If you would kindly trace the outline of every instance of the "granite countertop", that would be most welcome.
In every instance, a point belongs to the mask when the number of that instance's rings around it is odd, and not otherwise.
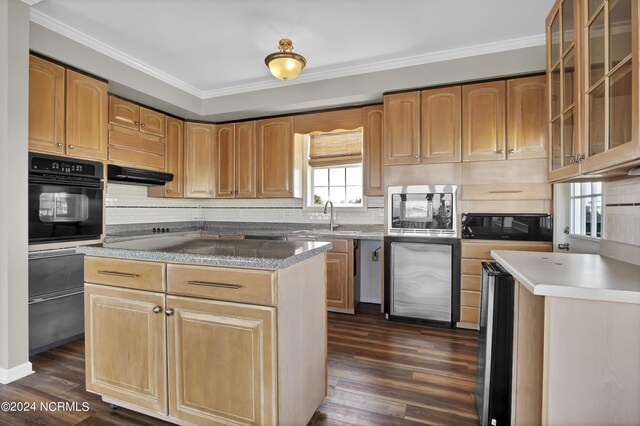
[[[640,304],[640,266],[599,255],[591,254],[553,253],[492,250],[491,255],[499,263],[531,292],[536,295]]]
[[[181,263],[193,263],[223,266],[246,267],[272,269],[280,269],[285,268],[331,249],[331,243],[310,241],[289,241],[211,239],[192,236],[163,235],[156,238],[148,238],[85,246],[79,246],[76,252],[88,255]]]

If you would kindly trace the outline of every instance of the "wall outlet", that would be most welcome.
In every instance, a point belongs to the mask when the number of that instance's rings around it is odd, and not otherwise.
[[[372,252],[372,260],[373,262],[377,262],[379,257],[378,252],[377,250]]]

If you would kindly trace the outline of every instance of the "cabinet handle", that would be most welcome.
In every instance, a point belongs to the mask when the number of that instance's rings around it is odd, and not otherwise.
[[[129,273],[125,273],[113,271],[97,271],[98,274],[115,276],[129,278],[137,278],[141,276],[139,274]]]
[[[584,154],[580,154],[580,152],[576,157],[576,161],[579,162],[585,159],[586,158]]]
[[[517,193],[521,193],[524,191],[522,190],[491,190],[486,192],[493,194],[502,194]]]
[[[162,307],[160,306],[156,306],[153,308],[153,312],[156,313],[156,314],[161,312],[162,311]]]
[[[577,162],[575,157],[572,154],[569,158],[569,164],[573,164]]]
[[[234,284],[230,284],[216,283],[200,281],[187,281],[187,284],[191,285],[195,285],[213,287],[232,289],[238,289],[242,288],[242,286]]]
[[[140,124],[141,127],[145,127],[145,124],[143,123]]]
[[[495,151],[496,154],[501,154],[503,153],[503,149],[498,149],[496,150]]]
[[[75,145],[70,145],[68,146],[70,149],[74,149],[75,147]]]
[[[166,316],[172,316],[174,314],[174,310],[170,308],[166,308],[168,309],[165,309],[165,312]]]
[[[136,121],[133,123],[137,126],[140,125],[140,122]]]
[[[55,144],[59,147],[62,147],[63,145],[63,143],[57,143]]]

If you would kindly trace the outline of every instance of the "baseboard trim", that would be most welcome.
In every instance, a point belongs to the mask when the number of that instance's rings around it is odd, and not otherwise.
[[[31,362],[27,362],[12,368],[8,369],[0,368],[0,384],[7,384],[27,376],[34,373]]]

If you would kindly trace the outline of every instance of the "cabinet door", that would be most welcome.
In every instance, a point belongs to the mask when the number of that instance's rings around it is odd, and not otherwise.
[[[507,158],[512,159],[539,158],[546,158],[547,154],[546,121],[546,106],[545,102],[546,80],[545,75],[511,80],[507,81],[508,114],[507,118],[508,132],[508,149]]]
[[[234,124],[227,124],[216,126],[216,136],[214,157],[215,157],[217,173],[214,196],[217,198],[234,198],[236,189],[235,182],[235,147]]]
[[[29,150],[58,154],[64,154],[64,141],[65,71],[63,67],[35,56],[31,55],[29,71]]]
[[[411,92],[384,96],[384,151],[385,155],[384,160],[384,165],[405,164],[418,164],[420,161],[419,155],[420,145],[420,92]]]
[[[140,123],[140,108],[138,105],[116,97],[110,96],[109,99],[109,123],[126,127],[131,129],[138,130]]]
[[[349,278],[349,257],[348,253],[337,253],[329,252],[326,257],[327,289],[327,305],[332,307],[349,308],[348,288]]]
[[[86,367],[86,387],[88,391],[120,400],[162,414],[167,414],[166,349],[166,328],[164,294],[85,284],[85,345]]]
[[[176,418],[198,424],[277,424],[277,388],[276,321],[274,308],[167,296],[167,304],[174,314],[169,317],[167,340],[168,348],[169,414]]]
[[[463,161],[488,160],[505,160],[505,81],[492,82],[468,85],[463,86]]]
[[[183,196],[184,182],[184,122],[180,120],[170,117],[166,117],[165,159],[165,171],[174,174],[173,181],[165,184],[164,188],[166,197],[174,197],[179,198]]]
[[[384,186],[383,179],[384,175],[383,166],[383,131],[384,113],[382,104],[363,108],[363,121],[364,125],[363,132],[363,163],[364,185],[364,195],[371,196],[384,196]]]
[[[107,160],[108,87],[106,83],[71,70],[66,70],[66,77],[66,153],[70,156],[81,157],[100,160]]]
[[[422,154],[421,163],[457,162],[461,161],[461,86],[446,88],[422,91],[422,137],[421,150]]]
[[[165,115],[161,113],[144,107],[140,107],[140,126],[139,130],[144,133],[147,133],[163,137],[165,136]]]
[[[256,188],[256,121],[235,123],[235,166],[236,198],[255,198],[257,193]]]
[[[293,196],[294,150],[293,146],[292,117],[261,120],[257,122],[257,168],[258,198],[288,198]]]
[[[185,153],[186,157],[185,164],[185,196],[193,198],[212,198],[214,194],[214,185],[215,159],[214,155],[215,127],[214,125],[196,123],[186,123]]]

